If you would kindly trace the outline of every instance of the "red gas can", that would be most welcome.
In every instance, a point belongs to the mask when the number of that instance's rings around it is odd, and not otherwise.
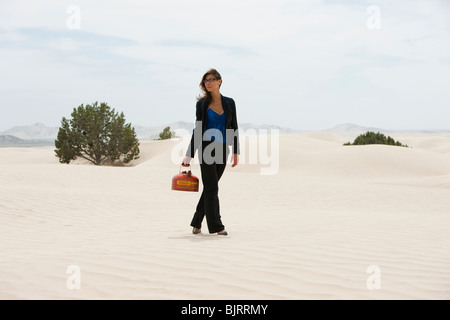
[[[191,170],[187,172],[185,171],[181,172],[181,165],[180,168],[180,173],[176,175],[172,178],[172,190],[185,191],[191,191],[198,192],[199,188],[199,180],[196,176],[192,175]]]

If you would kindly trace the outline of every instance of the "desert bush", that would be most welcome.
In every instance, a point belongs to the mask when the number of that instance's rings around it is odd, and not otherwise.
[[[369,131],[364,134],[359,135],[354,141],[353,143],[348,142],[343,145],[358,145],[377,144],[394,145],[394,146],[409,147],[406,145],[404,145],[398,141],[395,141],[392,137],[388,136],[387,137],[383,134],[379,132],[377,133]]]
[[[61,163],[69,163],[79,157],[83,158],[97,165],[109,164],[113,165],[118,163],[116,162],[127,163],[139,157],[139,143],[134,129],[130,124],[126,124],[123,112],[119,114],[112,109],[105,103],[100,103],[96,102],[91,105],[80,105],[78,108],[74,108],[70,120],[63,117],[61,123],[55,143],[55,153]]]
[[[161,140],[170,139],[175,137],[175,132],[174,132],[170,130],[170,126],[167,126],[159,135],[159,139],[156,140]]]

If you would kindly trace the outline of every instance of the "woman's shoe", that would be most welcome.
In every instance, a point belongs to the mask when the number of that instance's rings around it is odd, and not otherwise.
[[[201,233],[201,229],[196,228],[194,227],[192,231],[193,234],[200,234]]]
[[[225,231],[224,231],[222,232],[216,233],[219,235],[224,235],[225,236],[229,234]]]

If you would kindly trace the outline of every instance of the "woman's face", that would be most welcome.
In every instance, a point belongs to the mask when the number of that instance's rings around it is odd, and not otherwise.
[[[208,92],[213,92],[219,89],[222,82],[221,80],[216,78],[214,75],[208,74],[204,80],[204,84]]]

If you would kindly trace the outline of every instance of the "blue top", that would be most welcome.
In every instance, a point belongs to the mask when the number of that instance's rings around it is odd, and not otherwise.
[[[220,142],[221,143],[225,143],[226,139],[226,129],[225,131],[226,123],[226,116],[224,112],[220,115],[208,107],[207,116],[207,122],[204,136],[204,140],[208,141],[208,140]]]

